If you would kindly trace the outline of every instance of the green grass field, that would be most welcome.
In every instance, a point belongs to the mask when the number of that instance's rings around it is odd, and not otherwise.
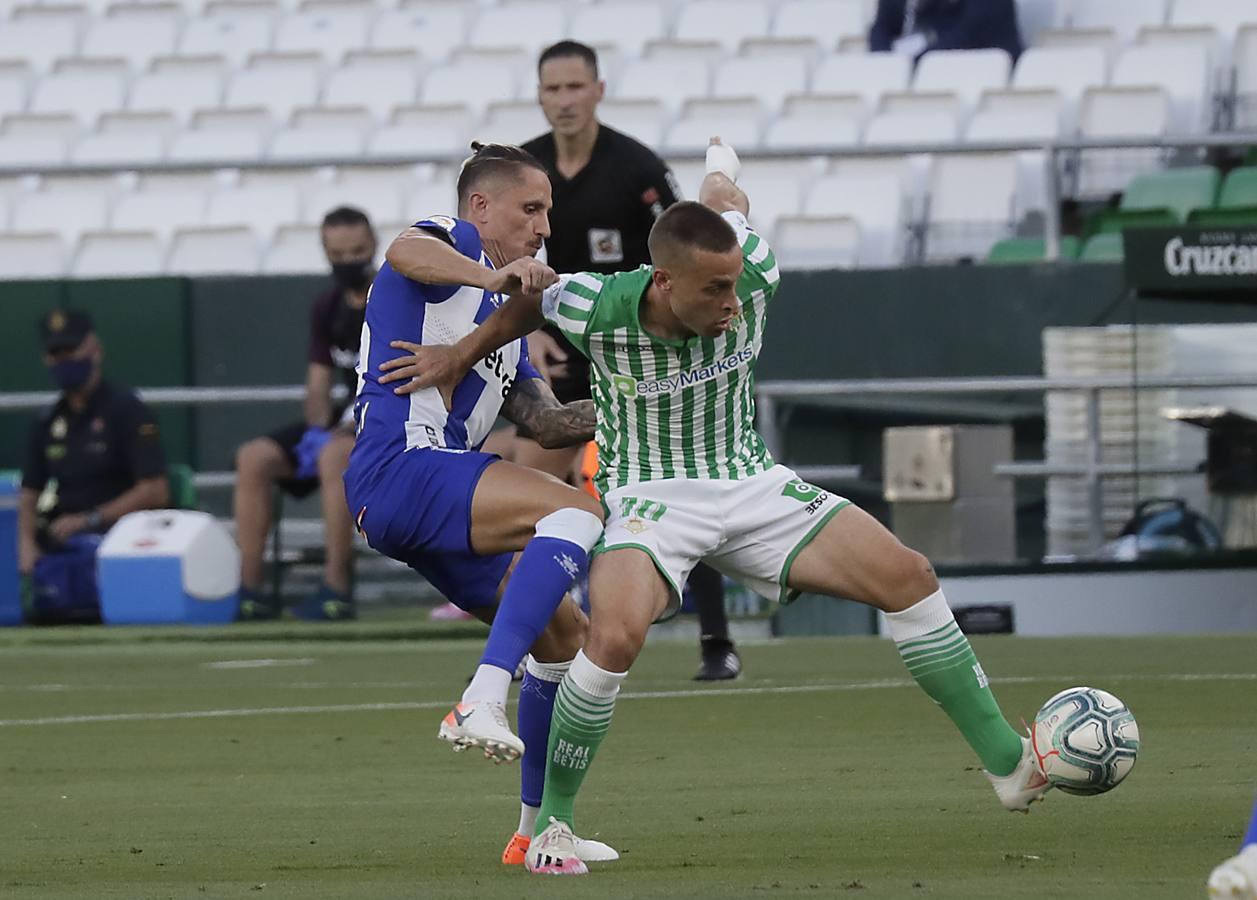
[[[1112,794],[1091,799],[1052,794],[1027,817],[1005,813],[947,719],[908,681],[891,644],[873,639],[799,639],[744,647],[747,676],[730,686],[700,687],[687,680],[697,659],[693,645],[651,644],[631,677],[578,809],[578,832],[612,842],[624,856],[581,879],[541,879],[497,862],[518,817],[517,770],[451,752],[434,738],[437,724],[475,663],[480,643],[468,640],[326,640],[330,633],[248,630],[249,641],[138,641],[152,633],[103,632],[100,644],[29,630],[0,637],[0,897],[143,898],[174,897],[409,898],[634,897],[1062,898],[1168,900],[1203,897],[1206,872],[1235,848],[1257,786],[1257,637],[1054,640],[985,638],[974,642],[1010,718],[1029,717],[1049,694],[1078,682],[1107,687],[1131,704],[1141,725],[1144,749],[1130,780]]]

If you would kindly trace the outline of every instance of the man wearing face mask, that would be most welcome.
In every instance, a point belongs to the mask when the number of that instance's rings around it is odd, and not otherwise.
[[[102,378],[103,349],[87,313],[66,309],[51,312],[39,323],[45,364],[61,392],[55,404],[38,419],[30,434],[19,505],[19,568],[26,581],[27,617],[36,623],[100,621],[95,590],[94,559],[101,535],[121,517],[133,511],[167,506],[168,486],[158,427],[150,410],[131,391],[111,385]]]
[[[300,499],[319,490],[324,523],[325,559],[322,583],[310,597],[293,607],[294,614],[303,619],[326,620],[351,619],[357,615],[350,584],[352,526],[341,481],[353,446],[352,418],[347,412],[356,384],[357,361],[368,288],[374,275],[376,238],[368,217],[357,208],[339,207],[327,213],[321,225],[322,244],[332,273],[332,286],[313,300],[310,316],[310,333],[303,419],[241,445],[236,456],[237,477],[233,505],[242,562],[240,619],[247,620],[275,619],[283,612],[281,598],[262,595],[264,549],[272,518],[272,490],[275,486]],[[348,390],[343,399],[333,400],[332,391],[337,381]]]

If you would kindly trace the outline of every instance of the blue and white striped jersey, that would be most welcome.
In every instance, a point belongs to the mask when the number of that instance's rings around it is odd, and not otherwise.
[[[358,429],[355,457],[368,465],[381,464],[398,453],[417,448],[472,450],[479,449],[498,417],[501,405],[517,378],[540,378],[528,358],[526,342],[521,338],[479,361],[455,388],[449,411],[436,387],[401,396],[392,393],[396,383],[379,384],[381,363],[407,353],[389,346],[391,341],[402,340],[428,345],[453,344],[469,333],[504,301],[504,297],[479,288],[419,283],[401,275],[385,262],[369,292],[359,354],[355,417]],[[416,226],[448,241],[457,251],[489,268],[494,268],[484,251],[477,229],[468,222],[444,216],[435,216],[416,222]]]

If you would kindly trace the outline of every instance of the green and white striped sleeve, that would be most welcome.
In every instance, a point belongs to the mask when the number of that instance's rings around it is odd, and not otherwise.
[[[775,292],[780,282],[780,272],[774,255],[767,241],[750,226],[745,216],[733,209],[722,213],[723,218],[733,227],[744,256],[744,267],[741,286],[757,290],[765,290],[770,297]]]
[[[588,355],[588,332],[596,304],[601,294],[605,281],[605,277],[587,272],[563,276],[553,285],[544,291],[542,297],[542,312],[546,320],[557,326],[568,340],[584,354]]]

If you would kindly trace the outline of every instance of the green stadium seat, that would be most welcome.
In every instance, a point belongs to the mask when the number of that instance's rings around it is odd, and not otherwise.
[[[191,466],[181,463],[170,463],[167,467],[169,490],[169,507],[176,509],[192,510],[197,508],[198,498],[194,480],[194,474]]]
[[[1034,238],[1020,237],[1001,240],[992,247],[986,260],[987,264],[997,265],[1026,263],[1043,261],[1046,254],[1046,240],[1042,238]],[[1065,236],[1061,238],[1060,259],[1074,260],[1078,257],[1080,246],[1078,238],[1071,236]]]
[[[1083,247],[1079,260],[1085,262],[1121,262],[1124,258],[1124,251],[1121,233],[1101,233],[1090,238]]]
[[[1193,209],[1188,218],[1189,223],[1205,227],[1234,227],[1257,226],[1257,165],[1234,169],[1222,183],[1216,207]]]
[[[1195,166],[1144,174],[1133,179],[1124,193],[1118,210],[1105,210],[1096,217],[1092,233],[1096,234],[1120,232],[1124,228],[1171,226],[1186,222],[1192,210],[1213,207],[1219,192],[1220,176],[1212,166]]]

